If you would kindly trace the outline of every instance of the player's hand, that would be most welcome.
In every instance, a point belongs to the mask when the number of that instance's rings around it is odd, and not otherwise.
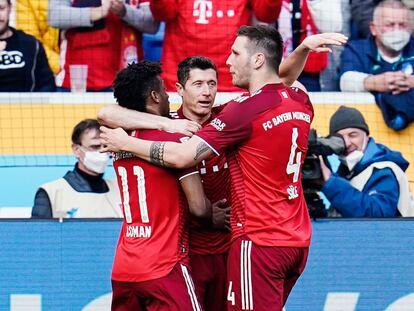
[[[327,47],[327,45],[332,45],[341,46],[345,44],[348,40],[348,38],[342,34],[338,33],[323,33],[319,34],[313,35],[307,37],[302,41],[301,46],[307,50],[318,52],[332,52],[331,48]]]
[[[321,155],[317,156],[319,157],[320,164],[323,178],[325,182],[331,177],[332,173],[330,169],[327,166],[324,161],[323,157]]]
[[[122,18],[123,17],[125,16],[126,12],[126,8],[123,0],[111,0],[110,3],[110,8],[112,12]]]
[[[128,139],[130,138],[126,132],[122,129],[121,128],[111,129],[101,125],[100,129],[101,133],[100,134],[100,140],[103,147],[100,152],[117,152],[121,150],[124,150],[125,147],[128,143]]]
[[[7,42],[5,41],[0,40],[0,51],[6,50],[5,49],[7,45]]]
[[[229,231],[231,230],[230,225],[230,208],[227,204],[227,199],[223,199],[216,202],[212,205],[212,216],[213,228],[218,229],[222,229]]]
[[[166,119],[166,123],[165,124],[162,128],[163,130],[173,132],[177,132],[183,134],[187,136],[191,136],[199,130],[201,129],[201,125],[196,122],[188,120],[180,119],[181,120],[176,119],[174,120],[170,119]]]

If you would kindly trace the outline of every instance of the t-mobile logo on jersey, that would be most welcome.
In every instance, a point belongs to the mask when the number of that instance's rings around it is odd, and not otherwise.
[[[198,18],[195,22],[198,24],[207,24],[209,23],[208,18],[211,18],[213,15],[213,6],[212,1],[204,0],[195,0],[193,6],[193,16]],[[231,18],[235,15],[235,11],[231,9],[226,11],[221,10],[217,10],[216,13],[217,18],[222,18],[226,16]]]

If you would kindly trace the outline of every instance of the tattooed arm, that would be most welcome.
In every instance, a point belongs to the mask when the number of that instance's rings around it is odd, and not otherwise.
[[[116,152],[121,150],[133,153],[137,156],[156,165],[177,168],[185,168],[193,166],[212,155],[214,153],[209,146],[202,140],[196,136],[191,137],[190,139],[182,143],[166,142],[157,142],[138,139],[128,136],[125,131],[119,128],[115,129],[111,129],[101,126],[101,143],[105,146],[102,151],[105,152]]]

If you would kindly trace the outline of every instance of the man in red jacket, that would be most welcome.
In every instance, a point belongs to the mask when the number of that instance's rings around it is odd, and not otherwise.
[[[217,66],[220,82],[218,91],[241,91],[236,87],[232,85],[231,77],[225,64],[227,54],[236,35],[237,29],[242,25],[250,25],[254,17],[263,22],[271,23],[278,19],[282,0],[237,0],[227,1],[211,0],[207,1],[171,0],[150,0],[150,8],[155,20],[166,22],[162,59],[164,73],[163,77],[168,91],[175,91],[176,71],[178,63],[187,57],[197,55],[202,55],[211,59]]]

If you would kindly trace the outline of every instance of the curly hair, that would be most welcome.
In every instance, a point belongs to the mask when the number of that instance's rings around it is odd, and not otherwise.
[[[113,84],[114,96],[120,106],[137,111],[146,112],[146,101],[152,91],[161,92],[161,81],[160,76],[162,70],[159,62],[141,61],[141,62],[129,64],[128,67],[118,72]]]

